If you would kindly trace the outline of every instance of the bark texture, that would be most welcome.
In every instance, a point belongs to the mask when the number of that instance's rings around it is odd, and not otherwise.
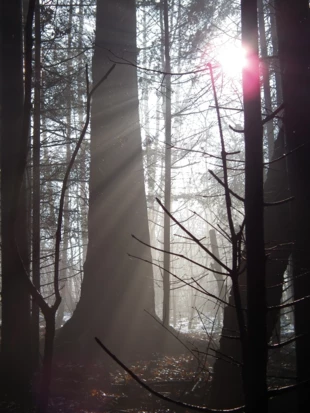
[[[310,262],[309,258],[310,244],[310,222],[309,218],[310,204],[309,178],[310,174],[309,152],[310,146],[310,97],[309,93],[310,87],[310,46],[309,5],[307,0],[301,0],[297,3],[290,0],[275,1],[279,44],[279,55],[282,73],[283,100],[285,105],[284,124],[286,143],[287,149],[292,152],[288,159],[289,183],[294,200],[291,205],[290,219],[292,223],[292,229],[291,238],[294,243],[293,256],[294,299],[298,300],[310,295]],[[297,376],[299,383],[310,379],[310,309],[309,299],[302,301],[295,305],[295,333],[304,337],[296,341],[296,354]],[[300,388],[298,399],[300,412],[308,411],[308,397],[310,388],[309,384]]]
[[[214,365],[214,376],[212,384],[210,403],[219,408],[227,408],[244,404],[242,392],[241,371],[240,365],[233,362],[242,363],[240,339],[227,338],[232,336],[239,337],[239,330],[235,310],[227,305],[224,310],[224,322],[218,357]],[[290,223],[288,219],[290,207],[289,203],[265,208],[265,242],[267,251],[266,274],[267,300],[268,307],[279,305],[281,301],[283,277],[291,251],[291,245],[285,245],[290,241],[291,231]],[[287,198],[289,193],[286,162],[284,158],[268,166],[267,178],[264,186],[265,202],[276,202]],[[268,311],[267,318],[267,336],[270,340],[279,317],[279,311]],[[275,143],[273,160],[277,159],[284,154],[284,134],[282,129]],[[247,301],[246,288],[246,270],[239,277],[238,281],[244,309]],[[229,298],[229,303],[235,305],[232,293]],[[221,396],[223,391],[225,387],[225,397]]]
[[[30,337],[29,333],[30,323],[30,299],[25,282],[25,270],[28,266],[29,261],[28,250],[26,198],[26,185],[22,184],[24,169],[20,166],[27,153],[27,141],[28,135],[23,134],[24,98],[23,71],[22,1],[15,0],[8,2],[1,2],[0,16],[1,38],[0,72],[1,138],[1,200],[2,296],[1,356],[1,378],[0,391],[10,399],[20,404],[23,411],[27,408],[30,388]]]
[[[97,336],[122,359],[153,346],[154,335],[148,334],[148,328],[156,323],[144,310],[154,312],[154,289],[151,265],[138,259],[128,257],[128,253],[147,260],[151,260],[150,250],[131,237],[131,233],[148,244],[149,238],[139,122],[137,76],[136,69],[127,61],[135,63],[137,57],[136,38],[136,12],[134,0],[107,0],[97,2],[96,43],[93,64],[93,74],[94,84],[104,75],[111,66],[111,59],[119,62],[115,69],[93,97],[92,114],[90,183],[89,215],[88,220],[89,240],[80,300],[72,317],[60,332],[57,343],[59,355],[67,348],[70,354],[76,353],[80,356],[90,357],[98,347],[93,336]]]

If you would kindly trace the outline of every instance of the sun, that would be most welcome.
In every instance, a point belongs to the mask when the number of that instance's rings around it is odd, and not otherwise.
[[[222,68],[224,74],[231,77],[241,76],[242,70],[247,64],[246,53],[245,49],[240,46],[225,44],[227,45],[219,46],[216,50],[216,55],[215,59],[220,67]]]

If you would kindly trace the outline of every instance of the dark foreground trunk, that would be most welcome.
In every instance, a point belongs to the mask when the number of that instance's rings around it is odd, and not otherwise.
[[[20,167],[20,162],[24,155],[28,136],[22,133],[24,109],[23,63],[22,32],[22,1],[1,2],[0,16],[1,42],[0,62],[1,66],[0,71],[1,143],[1,228],[2,304],[1,347],[1,372],[0,391],[2,397],[20,404],[20,411],[26,411],[28,407],[30,390],[31,371],[30,358],[30,297],[24,281],[25,273],[28,263],[27,210],[26,185],[22,184],[23,172]]]
[[[294,300],[298,300],[310,295],[310,261],[309,257],[310,245],[310,221],[309,217],[310,205],[309,179],[310,173],[309,151],[310,147],[310,51],[309,5],[307,0],[301,0],[297,3],[291,0],[276,0],[276,10],[279,45],[279,54],[282,72],[283,92],[283,98],[285,106],[284,123],[287,149],[294,152],[288,157],[289,182],[294,200],[291,205],[292,239],[294,241],[293,254]],[[310,378],[310,302],[308,298],[295,305],[295,334],[303,337],[296,341],[296,356],[297,378],[300,383]],[[300,413],[308,411],[309,393],[310,388],[309,384],[301,387],[298,396]]]
[[[244,402],[242,392],[241,369],[239,364],[242,360],[240,340],[226,337],[231,336],[239,336],[239,331],[235,311],[232,307],[227,306],[224,311],[224,322],[219,351],[219,357],[214,364],[214,376],[212,384],[210,404],[219,408],[227,408],[240,405]],[[291,251],[290,245],[284,245],[290,241],[291,231],[289,219],[290,204],[284,204],[265,208],[265,240],[267,251],[266,276],[267,290],[267,300],[268,306],[279,305],[281,300],[283,277]],[[264,187],[265,202],[274,202],[288,198],[288,184],[286,166],[286,160],[283,159],[269,165],[267,177]],[[279,317],[279,311],[270,311],[267,316],[267,336],[270,340]],[[275,144],[273,159],[279,158],[284,152],[284,134],[281,130]],[[239,284],[244,308],[246,305],[246,272],[239,277]],[[230,304],[235,304],[231,294],[229,300]],[[223,388],[227,389],[223,398]]]

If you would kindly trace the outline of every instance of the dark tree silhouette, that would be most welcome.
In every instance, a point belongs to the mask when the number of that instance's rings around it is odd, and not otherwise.
[[[309,218],[310,202],[309,182],[310,170],[309,156],[310,136],[310,97],[309,93],[310,85],[310,56],[309,5],[307,0],[302,0],[297,3],[290,0],[280,1],[275,1],[279,47],[279,55],[282,75],[283,97],[285,108],[283,123],[285,132],[285,139],[288,150],[293,152],[288,158],[289,182],[291,193],[294,198],[288,218],[292,225],[291,239],[294,243],[293,256],[294,299],[298,300],[310,295],[310,262],[309,258],[310,244],[310,222]],[[296,360],[298,381],[309,380],[310,374],[310,303],[308,299],[295,304],[295,334],[303,337],[296,341]],[[304,412],[308,410],[309,384],[300,388],[299,397],[299,411]]]
[[[0,71],[1,143],[1,240],[2,256],[1,260],[2,272],[2,315],[1,338],[1,375],[0,392],[11,400],[21,404],[25,409],[28,403],[31,373],[30,356],[30,298],[25,282],[25,272],[29,264],[27,225],[27,200],[26,183],[23,179],[27,152],[30,112],[29,84],[25,84],[25,96],[23,80],[24,75],[23,52],[22,0],[13,2],[1,2],[0,17],[1,37]],[[26,78],[29,80],[29,46],[27,29],[25,41],[26,47],[25,66]]]

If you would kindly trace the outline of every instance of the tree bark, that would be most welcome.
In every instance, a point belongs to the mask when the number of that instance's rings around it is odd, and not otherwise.
[[[310,202],[309,184],[310,168],[309,156],[310,142],[309,136],[310,132],[310,58],[309,5],[307,0],[301,0],[297,3],[290,0],[275,0],[279,46],[279,55],[282,75],[283,97],[285,110],[283,119],[287,149],[293,153],[288,157],[289,184],[294,200],[291,205],[291,212],[290,217],[292,224],[291,238],[294,243],[293,254],[294,299],[298,300],[310,294],[310,279],[309,275],[310,267],[309,255],[310,245],[310,222],[309,218]],[[296,360],[297,376],[299,383],[310,379],[310,310],[309,298],[295,305],[295,335],[303,335],[302,339],[296,341]],[[304,412],[308,410],[308,397],[310,388],[309,384],[300,388],[298,397],[299,407],[299,412]]]
[[[1,230],[2,252],[2,289],[1,364],[1,392],[20,404],[22,411],[26,410],[29,402],[31,370],[30,362],[31,358],[30,343],[30,297],[24,281],[25,273],[29,261],[27,227],[27,209],[26,187],[23,183],[24,163],[27,154],[28,134],[25,118],[28,114],[24,110],[22,13],[22,0],[6,2],[1,2],[0,16],[1,38],[1,77],[0,81],[1,93],[0,99],[1,109]]]
[[[219,351],[221,355],[214,365],[214,377],[211,392],[211,405],[220,408],[227,408],[240,405],[244,402],[241,374],[241,367],[238,363],[242,363],[241,345],[239,339],[228,337],[239,336],[239,331],[235,311],[230,307],[226,307],[224,313],[224,322]],[[291,232],[289,218],[289,203],[265,208],[264,227],[264,234],[267,251],[266,274],[266,298],[269,306],[279,305],[282,294],[283,275],[288,263],[288,259],[291,252],[289,245],[285,245],[290,241]],[[265,202],[275,202],[288,198],[289,194],[285,158],[271,164],[268,169],[266,181],[264,187],[264,194]],[[239,277],[238,282],[241,293],[243,306],[247,307],[246,303],[250,301],[247,295],[249,275],[249,267]],[[267,313],[266,340],[270,339],[280,312],[275,310]],[[273,160],[282,156],[284,152],[284,136],[281,130],[275,144]],[[222,387],[226,388],[225,397],[221,397]],[[235,304],[231,294],[229,300],[230,304]],[[253,294],[260,293],[255,287]],[[255,326],[253,334],[257,333]],[[252,233],[256,235],[255,228]],[[266,348],[264,352],[266,358]]]
[[[80,300],[72,317],[60,332],[58,340],[59,353],[71,354],[75,353],[80,356],[90,357],[98,347],[94,341],[95,334],[121,358],[127,358],[130,354],[146,350],[151,344],[152,338],[146,332],[151,320],[144,310],[154,313],[154,291],[152,269],[150,265],[138,259],[128,257],[128,253],[151,261],[150,250],[132,238],[131,234],[149,244],[149,240],[142,160],[142,151],[139,125],[137,75],[135,67],[124,63],[123,58],[135,63],[137,57],[136,38],[136,13],[134,0],[111,0],[97,2],[96,43],[93,65],[93,78],[95,84],[111,66],[111,59],[121,62],[93,97],[92,116],[89,217],[88,219],[89,240]]]
[[[227,289],[226,278],[222,275],[220,274],[221,270],[221,269],[220,265],[216,262],[212,262],[212,267],[216,272],[213,273],[214,278],[216,279],[218,291],[218,296],[221,300],[226,301]],[[214,229],[210,229],[212,230],[209,230],[209,234],[211,246],[212,253],[220,260],[220,257],[216,233]],[[223,304],[219,304],[220,306],[220,310],[219,308],[217,319],[218,324],[219,326],[223,318],[224,313]]]
[[[219,408],[227,408],[244,404],[240,365],[232,362],[233,359],[238,363],[242,362],[240,340],[227,337],[232,336],[240,337],[235,311],[231,306],[226,306],[224,310],[224,317],[222,335],[219,350],[220,355],[214,365],[214,377],[212,383],[210,402],[212,406]],[[266,276],[268,306],[276,306],[281,304],[283,276],[288,264],[288,260],[291,253],[291,247],[288,243],[291,239],[291,228],[289,218],[290,205],[286,203],[281,205],[265,207],[265,245],[267,249]],[[269,165],[264,188],[265,202],[276,202],[288,198],[289,194],[286,159],[284,158]],[[267,336],[270,340],[279,317],[279,309],[267,312]],[[273,160],[280,158],[284,152],[284,134],[282,129],[275,143],[273,154]],[[238,281],[242,299],[242,305],[246,309],[247,293],[246,269],[239,277]],[[235,305],[232,293],[229,297],[229,304]],[[226,389],[225,398],[221,397],[223,387]]]
[[[171,71],[170,50],[169,19],[168,0],[164,0],[163,4],[164,30],[164,39],[165,71],[167,73],[165,77],[165,192],[164,196],[165,200],[165,206],[170,212],[171,206],[171,127],[172,123],[171,114],[171,77],[170,73]],[[164,251],[165,249],[164,258],[163,291],[164,295],[163,302],[163,322],[166,327],[169,327],[170,315],[170,248],[170,217],[165,213],[164,220]]]
[[[41,190],[40,173],[40,127],[41,105],[41,46],[40,7],[40,1],[37,0],[35,12],[35,77],[33,131],[33,183],[32,206],[32,214],[33,218],[32,223],[32,281],[37,290],[40,291],[40,243],[41,239],[40,228],[40,199]],[[33,354],[32,363],[35,370],[39,369],[39,312],[40,314],[39,306],[32,299],[32,312],[31,317],[32,331],[32,350]]]
[[[260,43],[261,57],[266,60],[263,60],[262,76],[263,78],[264,104],[264,112],[268,115],[272,114],[272,106],[270,84],[270,72],[268,58],[267,60],[268,54],[266,36],[265,24],[265,20],[264,5],[263,0],[258,0],[259,22],[259,39]],[[272,153],[274,145],[274,133],[273,122],[268,122],[266,126],[266,139],[268,151],[268,159],[271,160],[272,158]]]

